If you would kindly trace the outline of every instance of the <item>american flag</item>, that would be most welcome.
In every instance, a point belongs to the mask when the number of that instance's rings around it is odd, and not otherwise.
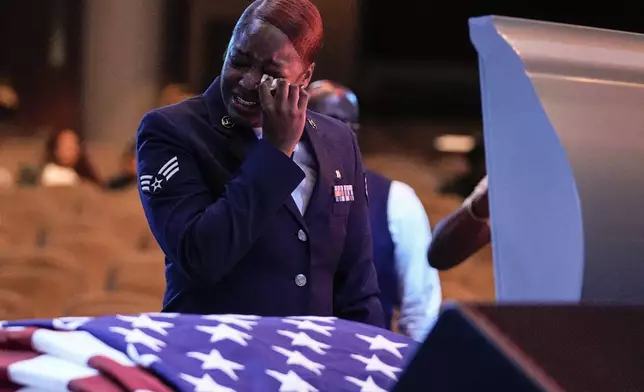
[[[0,323],[0,391],[103,391],[162,392],[174,390],[204,392],[263,391],[303,392],[329,391],[376,392],[391,390],[417,347],[416,343],[404,336],[371,326],[330,317],[298,316],[282,318],[245,315],[189,315],[165,313],[143,313],[92,318],[86,317],[72,317],[44,320],[13,321]]]

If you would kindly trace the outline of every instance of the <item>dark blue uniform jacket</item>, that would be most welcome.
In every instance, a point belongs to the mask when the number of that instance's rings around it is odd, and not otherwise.
[[[251,129],[238,126],[227,116],[217,79],[204,94],[177,104],[154,110],[144,116],[137,135],[137,155],[140,196],[151,230],[166,255],[166,289],[163,311],[204,314],[236,313],[269,316],[305,315],[333,316],[383,326],[383,317],[372,253],[366,185],[360,154],[354,135],[348,127],[339,121],[309,111],[303,138],[316,158],[318,178],[305,214],[300,213],[291,194],[306,175],[295,162],[265,140],[258,140]],[[352,193],[344,186],[344,201],[337,201],[334,192],[336,185],[352,186]]]

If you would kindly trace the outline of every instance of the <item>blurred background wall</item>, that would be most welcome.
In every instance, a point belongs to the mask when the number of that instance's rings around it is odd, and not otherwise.
[[[244,0],[3,0],[0,6],[0,78],[10,78],[21,98],[18,133],[26,135],[41,127],[50,127],[55,123],[83,124],[89,137],[107,138],[103,126],[131,128],[136,126],[138,116],[107,109],[115,118],[113,126],[97,106],[113,106],[113,96],[133,99],[126,111],[141,112],[153,106],[162,87],[170,83],[186,83],[196,92],[202,91],[219,71],[226,44],[237,17],[249,2]],[[351,86],[358,92],[363,108],[364,122],[393,124],[412,123],[446,123],[456,130],[468,133],[476,132],[480,122],[477,57],[468,40],[467,17],[489,14],[522,17],[639,32],[644,29],[639,17],[643,7],[638,1],[609,6],[588,4],[581,8],[565,9],[555,2],[540,2],[538,7],[505,0],[498,0],[487,6],[472,3],[364,0],[314,0],[323,15],[325,26],[325,45],[318,62],[316,77],[334,79]],[[124,139],[134,131],[114,131]]]

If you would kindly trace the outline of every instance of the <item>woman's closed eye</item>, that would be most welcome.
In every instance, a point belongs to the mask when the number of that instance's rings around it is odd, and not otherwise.
[[[231,57],[230,60],[230,62],[233,66],[238,67],[246,67],[250,66],[250,62],[245,59],[244,59],[237,57]]]

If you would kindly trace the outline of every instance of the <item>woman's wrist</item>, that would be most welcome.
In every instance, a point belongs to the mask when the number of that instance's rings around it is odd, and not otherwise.
[[[483,198],[477,198],[471,201],[467,206],[467,210],[470,216],[475,220],[483,222],[487,222],[489,218],[489,207],[487,201],[487,197]]]

